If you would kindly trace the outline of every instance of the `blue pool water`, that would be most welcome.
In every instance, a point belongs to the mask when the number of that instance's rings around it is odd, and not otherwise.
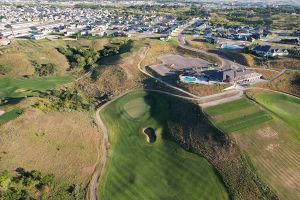
[[[190,77],[186,76],[182,78],[182,82],[183,81],[187,83],[191,83],[196,82],[196,78],[194,77]]]
[[[232,50],[237,49],[243,49],[243,47],[239,45],[233,44],[224,44],[220,47],[223,49],[234,49]]]

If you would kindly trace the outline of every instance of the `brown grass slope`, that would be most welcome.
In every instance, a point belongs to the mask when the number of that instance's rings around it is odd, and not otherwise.
[[[89,113],[77,112],[52,112],[46,113],[39,110],[29,109],[17,119],[9,122],[1,127],[0,134],[0,155],[1,159],[0,164],[0,171],[6,170],[13,171],[18,167],[22,167],[28,170],[38,170],[44,173],[53,173],[60,181],[70,183],[83,184],[87,184],[95,167],[95,164],[98,159],[98,150],[101,138],[97,128],[92,119]]]

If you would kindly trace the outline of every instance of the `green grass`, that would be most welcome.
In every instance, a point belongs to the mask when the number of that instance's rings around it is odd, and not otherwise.
[[[49,89],[51,89],[60,84],[64,84],[69,82],[71,81],[71,77],[63,76],[59,76],[61,77],[47,77],[41,78],[19,79],[0,79],[0,98],[18,98],[28,96],[34,96],[38,94],[40,92],[44,92]]]
[[[259,124],[270,120],[273,118],[267,113],[262,111],[260,112],[256,112],[251,114],[245,115],[243,115],[234,119],[221,122],[216,124],[220,129],[227,133],[229,133],[246,128],[251,127],[257,124]]]
[[[254,167],[258,174],[278,195],[280,199],[289,199],[294,200],[299,199],[300,193],[299,189],[300,185],[299,181],[300,177],[300,159],[299,155],[300,149],[300,137],[299,133],[300,127],[299,123],[300,121],[300,100],[294,97],[278,93],[262,92],[252,94],[256,102],[263,106],[272,117],[273,119],[265,123],[250,128],[237,131],[233,135],[237,138],[237,142],[246,152],[252,162]]]
[[[245,99],[238,99],[240,100],[233,101],[228,103],[222,104],[215,106],[209,107],[206,109],[205,110],[206,113],[211,116],[214,116],[227,113],[238,111],[238,110],[243,109],[254,105],[249,101]]]
[[[130,101],[124,105],[124,110],[133,118],[138,118],[142,116],[145,112],[149,111],[150,108],[151,107],[146,104],[145,103],[144,99],[141,97],[142,98],[137,98]]]
[[[149,200],[164,199],[176,200],[187,199],[191,200],[196,199],[226,199],[228,198],[224,187],[212,168],[205,159],[195,154],[190,153],[184,150],[175,143],[166,138],[169,138],[167,130],[168,104],[159,94],[139,92],[137,93],[130,93],[107,106],[101,113],[102,118],[108,128],[110,145],[108,161],[106,166],[106,170],[100,182],[99,191],[100,198],[106,200],[111,199],[126,200],[145,199]],[[144,109],[144,113],[140,113],[138,119],[134,119],[125,111],[124,106],[129,107],[128,102],[135,103],[134,100],[139,99],[138,104],[141,104],[141,98],[143,98],[144,107],[150,106],[150,109]],[[152,127],[156,132],[157,138],[155,142],[150,144],[146,141],[146,137],[142,132],[145,127]]]
[[[255,125],[260,124],[272,119],[272,118],[268,113],[261,110],[253,103],[247,99],[243,98],[238,100],[223,104],[206,108],[204,109],[205,113],[209,115],[214,122],[218,128],[227,133],[229,133],[250,127]]]
[[[14,109],[10,111],[5,113],[4,114],[0,116],[0,126],[14,119],[15,119],[23,113],[23,110],[21,109]]]
[[[299,131],[300,129],[300,99],[282,94],[276,93],[261,93],[255,96],[256,101],[262,105],[274,114],[285,122],[291,127]],[[299,138],[300,140],[300,134],[299,136],[298,134]]]

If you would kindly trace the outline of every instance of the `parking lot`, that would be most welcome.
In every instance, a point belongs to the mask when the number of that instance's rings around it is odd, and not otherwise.
[[[162,62],[162,64],[159,64],[150,66],[150,68],[162,76],[171,75],[169,74],[174,74],[174,71],[178,71],[180,70],[193,68],[202,67],[207,67],[210,65],[212,65],[213,64],[205,60],[198,58],[189,57],[185,57],[178,55],[166,55],[158,58],[158,60]]]

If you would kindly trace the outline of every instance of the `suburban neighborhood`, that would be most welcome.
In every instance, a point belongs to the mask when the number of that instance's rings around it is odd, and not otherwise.
[[[1,0],[0,5],[0,200],[184,200],[300,200],[300,138],[300,2],[296,0],[220,0],[214,1],[194,0]]]

